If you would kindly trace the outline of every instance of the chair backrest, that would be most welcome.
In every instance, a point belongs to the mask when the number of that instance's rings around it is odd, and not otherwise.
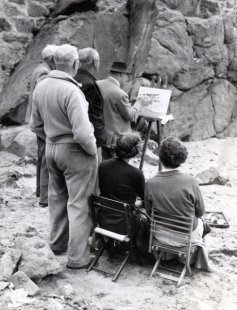
[[[190,251],[191,243],[191,235],[193,227],[193,217],[189,217],[178,215],[173,215],[159,213],[155,208],[152,208],[151,221],[150,232],[149,251],[151,252],[153,246],[157,246],[164,249],[168,251],[175,252],[173,248],[178,248],[178,252],[188,253],[186,251]]]
[[[97,215],[100,210],[103,210],[112,214],[116,215],[120,215],[124,217],[124,221],[126,226],[127,234],[129,237],[131,235],[131,231],[130,210],[130,206],[128,203],[124,203],[119,201],[110,199],[105,197],[93,195],[92,194],[89,198],[89,203],[91,211],[92,219],[94,227],[101,226],[98,218]]]

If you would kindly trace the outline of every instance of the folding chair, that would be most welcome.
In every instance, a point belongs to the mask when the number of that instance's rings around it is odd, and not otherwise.
[[[191,241],[191,236],[193,225],[193,217],[189,217],[174,215],[170,215],[159,213],[153,207],[152,210],[150,231],[149,252],[153,253],[156,259],[156,262],[150,276],[150,279],[154,274],[156,272],[164,278],[178,282],[177,283],[177,287],[179,287],[187,271],[191,275],[190,261]],[[185,257],[185,262],[182,271],[177,271],[179,270],[169,268],[161,267],[160,264],[163,253],[170,253]],[[162,272],[162,269],[174,273],[178,274],[178,276],[172,276],[166,272]]]
[[[133,249],[133,240],[131,232],[130,218],[129,214],[130,204],[124,203],[99,196],[91,195],[89,199],[89,203],[93,222],[94,226],[94,232],[99,238],[101,242],[101,246],[95,258],[92,262],[87,271],[91,271],[92,269],[98,271],[114,276],[112,280],[114,282],[116,281],[129,258],[134,252]],[[120,266],[116,272],[112,273],[102,269],[96,268],[95,266],[99,259],[103,253],[107,248],[107,242],[108,238],[114,241],[124,243],[128,245],[128,250],[126,255]],[[103,229],[100,225],[98,219],[97,214],[101,210],[111,211],[111,213],[123,216],[125,223],[127,232],[125,235],[119,234],[111,230]]]

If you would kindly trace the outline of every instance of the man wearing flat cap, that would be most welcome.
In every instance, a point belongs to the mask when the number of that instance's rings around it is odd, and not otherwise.
[[[113,157],[113,149],[119,136],[132,131],[131,126],[131,122],[135,122],[141,107],[141,101],[138,99],[134,106],[131,105],[129,101],[128,96],[120,87],[121,83],[122,83],[129,73],[127,69],[127,64],[124,62],[118,61],[120,62],[113,62],[110,71],[110,76],[104,80],[96,81],[99,87],[104,101],[104,109],[103,107],[104,117],[105,129],[107,136],[107,143],[106,147],[102,147],[102,155],[103,159],[108,159]]]

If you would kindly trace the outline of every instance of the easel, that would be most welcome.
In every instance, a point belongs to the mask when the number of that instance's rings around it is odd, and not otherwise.
[[[142,117],[145,118],[148,122],[148,124],[147,135],[144,142],[141,159],[139,167],[140,170],[142,170],[144,162],[145,155],[147,148],[147,146],[151,131],[153,122],[155,121],[156,122],[156,126],[158,138],[158,149],[160,146],[160,144],[163,137],[163,126],[165,127],[166,124],[162,125],[162,119],[160,118],[153,119]],[[150,87],[154,87],[161,88],[161,84],[162,80],[161,76],[152,75],[152,83]],[[167,77],[165,77],[163,83],[163,88],[166,88],[167,86],[167,81],[168,83]],[[159,172],[162,171],[162,166],[160,161],[159,160],[158,170]],[[141,118],[141,115],[138,119],[137,123],[137,127]]]

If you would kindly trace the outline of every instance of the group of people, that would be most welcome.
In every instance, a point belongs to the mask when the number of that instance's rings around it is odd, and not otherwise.
[[[186,160],[187,154],[185,146],[176,138],[171,137],[164,140],[159,149],[159,154],[164,170],[145,184],[143,172],[129,164],[129,160],[138,154],[139,146],[141,139],[139,133],[132,131],[131,123],[136,121],[143,101],[140,97],[133,106],[129,101],[128,96],[121,88],[127,81],[129,73],[125,62],[113,62],[110,69],[110,76],[104,80],[96,81],[94,74],[99,70],[100,60],[98,52],[92,48],[85,48],[80,50],[69,44],[57,46],[48,44],[42,52],[43,61],[33,72],[30,88],[31,90],[26,122],[30,122],[30,128],[37,136],[38,150],[37,173],[37,194],[40,198],[40,206],[49,206],[50,224],[50,232],[49,241],[52,251],[56,254],[68,252],[67,267],[73,269],[87,268],[90,261],[90,249],[88,241],[91,229],[91,220],[89,214],[88,197],[93,193],[100,194],[105,197],[129,203],[134,205],[138,197],[144,202],[140,207],[149,220],[150,210],[152,206],[168,214],[179,214],[194,216],[193,236],[202,239],[203,229],[201,218],[204,213],[204,206],[201,194],[197,183],[191,176],[186,176],[177,169]],[[111,222],[111,217],[104,214],[103,219],[106,225],[115,225],[119,231],[119,224]],[[148,249],[148,243],[144,247]]]

